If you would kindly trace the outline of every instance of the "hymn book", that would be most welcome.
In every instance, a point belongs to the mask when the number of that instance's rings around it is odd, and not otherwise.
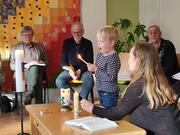
[[[28,67],[35,66],[46,66],[46,64],[44,63],[39,63],[35,61],[33,61],[29,63],[24,65],[25,68],[28,69],[30,68]]]
[[[65,70],[74,72],[75,71],[72,65],[68,66],[63,66],[62,68]]]
[[[105,118],[102,118],[89,116],[87,117],[86,117],[75,119],[65,121],[65,124],[73,126],[76,126],[87,130],[92,132],[100,130],[109,128],[116,127],[118,126],[116,122],[109,120]]]

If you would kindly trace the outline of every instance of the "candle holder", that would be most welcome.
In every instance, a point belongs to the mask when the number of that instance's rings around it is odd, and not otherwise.
[[[74,118],[75,119],[79,118],[79,112],[73,112],[74,116],[73,114]]]
[[[69,107],[70,103],[70,89],[68,88],[69,89],[65,89],[61,88],[60,90],[60,94],[61,96],[60,97],[61,111],[71,111],[72,110],[70,106]]]

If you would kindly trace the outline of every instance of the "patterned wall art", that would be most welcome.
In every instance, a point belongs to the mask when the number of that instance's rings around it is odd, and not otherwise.
[[[10,89],[11,84],[8,83],[12,82],[12,74],[9,68],[9,51],[11,46],[21,40],[19,35],[22,27],[26,25],[32,26],[35,32],[34,41],[43,43],[47,53],[49,61],[49,63],[47,71],[48,75],[48,79],[50,82],[54,81],[55,77],[60,71],[60,64],[61,52],[62,44],[65,38],[70,37],[70,29],[72,22],[80,20],[80,0],[0,0],[0,32],[1,30],[0,39],[0,50],[2,62],[3,70],[5,70],[7,79],[5,84],[3,85],[3,89]]]

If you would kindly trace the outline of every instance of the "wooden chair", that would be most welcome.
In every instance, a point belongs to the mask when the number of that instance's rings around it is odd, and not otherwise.
[[[45,103],[49,103],[49,91],[47,87],[48,85],[47,73],[46,68],[43,73],[43,75],[41,83],[43,90],[43,102]],[[47,96],[47,100],[46,102],[46,98]]]

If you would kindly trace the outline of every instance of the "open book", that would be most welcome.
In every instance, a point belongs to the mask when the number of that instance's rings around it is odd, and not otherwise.
[[[109,120],[105,118],[102,118],[89,116],[87,117],[86,117],[75,119],[65,121],[65,124],[73,126],[77,126],[85,129],[92,132],[99,130],[110,128],[119,126],[116,123],[116,122]]]
[[[31,62],[29,63],[24,65],[25,68],[28,69],[30,68],[28,67],[35,66],[46,66],[46,64],[44,63]]]
[[[63,66],[62,68],[65,70],[69,71],[73,71],[74,73],[74,68],[71,66]]]
[[[172,76],[173,79],[180,80],[180,72],[177,73]]]

